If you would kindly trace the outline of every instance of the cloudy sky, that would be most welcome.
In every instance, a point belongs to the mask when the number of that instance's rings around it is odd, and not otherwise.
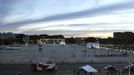
[[[52,35],[55,34],[62,34],[66,36],[66,37],[71,36],[86,36],[103,37],[107,37],[112,36],[113,31],[114,32],[119,32],[130,31],[134,32],[134,0],[0,0],[0,32],[10,32],[19,33],[36,34],[40,34],[44,33]]]

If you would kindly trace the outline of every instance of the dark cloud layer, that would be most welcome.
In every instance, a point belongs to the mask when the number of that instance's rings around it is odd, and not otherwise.
[[[5,28],[15,27],[19,27],[19,26],[33,23],[42,22],[56,21],[61,20],[73,19],[78,18],[87,17],[91,17],[101,15],[108,14],[109,12],[109,14],[113,12],[113,11],[122,10],[133,8],[132,9],[134,8],[134,1],[130,2],[122,3],[107,5],[108,6],[97,7],[99,8],[88,9],[83,11],[71,13],[63,14],[50,16],[48,17],[44,17],[40,19],[32,20],[31,19],[23,21],[11,23],[1,25],[3,24],[1,24],[0,28],[7,29]]]
[[[17,12],[19,11],[16,12],[15,5],[20,5],[18,4],[26,1],[24,0],[0,0],[0,29],[4,29],[8,28],[6,29],[13,27],[14,28],[15,27],[16,29],[16,25],[13,25],[9,23],[7,23],[6,18],[11,18],[8,16],[17,16],[18,17],[19,15],[19,19],[24,18],[26,18],[30,13],[31,14],[32,13],[27,12],[29,13],[27,13],[28,15],[24,15],[23,16],[24,12],[19,12],[21,11]],[[30,10],[32,10],[31,7],[32,6],[27,6],[27,10],[29,10],[31,12]],[[14,24],[16,23],[18,22],[14,22]],[[19,10],[22,8],[17,9]],[[18,25],[19,27],[19,24]]]
[[[65,25],[71,27],[76,26],[74,27],[81,26],[81,27],[85,26],[98,27],[103,27],[101,28],[106,27],[114,27],[112,25],[122,25],[127,24],[125,25],[129,24],[133,24],[131,23],[122,23],[124,22],[120,23],[109,23],[105,22],[107,23],[83,23],[79,24],[75,23],[77,24],[73,24]],[[134,22],[133,23],[134,25]],[[116,27],[117,26],[115,26],[115,27]]]

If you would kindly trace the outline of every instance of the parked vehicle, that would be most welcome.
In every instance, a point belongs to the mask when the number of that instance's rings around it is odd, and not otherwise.
[[[55,62],[51,61],[47,61],[43,62],[32,62],[31,65],[31,70],[34,71],[53,71],[57,70],[57,67]]]

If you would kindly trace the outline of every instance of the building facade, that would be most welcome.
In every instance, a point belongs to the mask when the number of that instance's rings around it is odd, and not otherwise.
[[[61,38],[56,38],[58,39],[54,38],[42,38],[38,40],[38,43],[43,44],[65,44],[65,39]]]
[[[132,32],[114,32],[113,38],[120,39],[129,39],[134,38],[134,33]]]
[[[49,35],[41,35],[37,42],[41,44],[65,44],[65,38],[61,35],[47,36]]]

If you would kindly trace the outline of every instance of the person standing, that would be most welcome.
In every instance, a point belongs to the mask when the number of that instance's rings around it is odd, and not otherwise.
[[[39,45],[39,51],[43,50],[42,49],[42,45]]]

